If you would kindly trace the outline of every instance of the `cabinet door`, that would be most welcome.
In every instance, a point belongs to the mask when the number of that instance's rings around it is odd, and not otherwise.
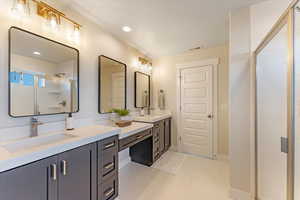
[[[167,151],[169,149],[170,145],[170,138],[171,140],[170,135],[170,130],[171,132],[170,125],[170,119],[166,119],[165,122],[165,151]]]
[[[55,178],[56,174],[54,173],[56,161],[56,157],[52,157],[46,159],[23,166],[6,172],[0,173],[0,199],[3,200],[56,200],[57,196],[57,177]]]
[[[159,132],[160,130],[159,135],[159,149],[161,155],[164,151],[165,145],[164,141],[165,143],[165,132],[164,125],[164,121],[160,121],[159,124]]]
[[[58,156],[59,172],[58,200],[86,200],[95,199],[96,188],[95,182],[96,174],[95,169],[96,169],[95,165],[96,155],[96,144],[88,145],[63,153]]]

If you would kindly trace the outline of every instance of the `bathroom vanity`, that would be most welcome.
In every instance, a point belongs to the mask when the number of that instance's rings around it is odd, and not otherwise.
[[[171,115],[167,115],[161,116],[158,121],[157,118],[153,119],[149,116],[140,117],[136,117],[135,120],[140,120],[140,122],[134,124],[148,124],[147,129],[140,131],[130,135],[123,136],[121,132],[119,139],[119,152],[129,147],[129,152],[131,159],[131,161],[148,166],[150,166],[166,152],[170,148],[171,144]]]
[[[99,126],[81,128],[71,133],[74,137],[64,141],[60,141],[52,144],[42,145],[14,152],[10,152],[2,146],[0,149],[1,154],[0,159],[0,189],[1,199],[10,200],[20,199],[29,200],[70,200],[68,199],[77,200],[87,199],[96,200],[111,200],[118,196],[118,137],[119,129]]]
[[[153,136],[153,153],[154,157],[153,158],[153,162],[154,162],[159,158],[167,151],[168,151],[171,145],[171,115],[167,114],[168,115],[161,116],[158,118],[154,119],[150,116],[149,115],[144,117],[136,117],[135,120],[141,122],[153,124],[153,130],[152,128]]]

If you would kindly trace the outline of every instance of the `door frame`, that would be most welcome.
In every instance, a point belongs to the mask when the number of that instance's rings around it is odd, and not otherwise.
[[[218,147],[218,124],[219,120],[218,115],[218,81],[218,71],[219,71],[218,67],[220,63],[220,62],[219,58],[211,58],[213,59],[200,60],[192,62],[182,63],[176,64],[176,84],[177,92],[176,96],[177,102],[177,109],[176,107],[177,115],[177,137],[178,151],[183,153],[182,149],[181,140],[182,135],[181,130],[181,74],[182,70],[192,68],[199,67],[212,66],[213,72],[212,84],[213,86],[213,117],[213,133],[212,155],[208,158],[213,159],[217,159]]]

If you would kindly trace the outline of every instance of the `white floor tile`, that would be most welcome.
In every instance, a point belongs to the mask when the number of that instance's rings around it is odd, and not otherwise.
[[[119,200],[199,200],[229,200],[229,167],[227,162],[210,160],[174,152],[168,152],[152,167],[146,167],[132,162],[120,170],[120,191]]]

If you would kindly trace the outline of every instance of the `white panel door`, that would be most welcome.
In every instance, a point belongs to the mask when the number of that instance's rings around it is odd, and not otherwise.
[[[183,152],[197,155],[212,158],[213,156],[213,115],[212,117],[213,109],[213,66],[204,66],[202,67],[189,68],[181,70],[181,112],[180,117],[181,136],[180,145]]]

